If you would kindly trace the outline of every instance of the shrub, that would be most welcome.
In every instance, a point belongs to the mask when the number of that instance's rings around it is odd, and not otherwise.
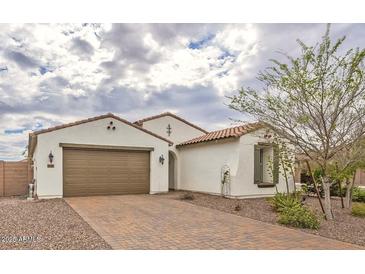
[[[301,184],[300,189],[301,192],[306,193],[310,192],[308,188],[308,185],[306,184]]]
[[[318,229],[320,224],[319,221],[316,216],[311,210],[304,206],[296,206],[294,207],[288,207],[284,208],[280,213],[279,211],[279,217],[278,221],[280,224],[287,225],[295,227],[313,229]]]
[[[354,187],[353,189],[352,196],[353,194],[352,199],[355,202],[360,202],[365,203],[365,190],[358,187]]]
[[[295,227],[315,229],[319,228],[320,223],[315,214],[308,208],[302,205],[301,201],[302,197],[301,193],[297,193],[288,195],[281,193],[277,193],[274,197],[269,200],[274,209],[278,212],[279,216],[278,222],[281,224],[287,225]]]
[[[270,199],[270,202],[273,207],[276,211],[280,212],[287,208],[296,208],[301,207],[301,203],[299,199],[298,200],[298,196],[293,194],[289,195],[281,193],[277,193],[274,197]]]
[[[342,185],[341,189],[341,193],[340,194],[340,189],[338,184],[336,183],[330,187],[330,194],[331,196],[340,197],[345,197],[346,195],[346,185]],[[353,201],[365,202],[365,190],[357,187],[353,187]],[[309,193],[317,194],[316,193],[316,191],[312,182],[310,181],[306,181],[304,186],[303,184],[301,188],[305,190]],[[322,198],[324,197],[324,191],[322,187],[322,185],[320,181],[316,181],[318,182],[318,189]],[[359,197],[357,200],[357,195],[359,195]]]
[[[194,200],[195,198],[193,194],[191,193],[185,193],[179,198],[182,200]]]
[[[302,187],[302,189],[304,189],[306,193],[311,193],[316,195],[317,194],[316,190],[312,181],[305,181]],[[320,182],[317,181],[318,185],[317,186],[321,197],[323,198],[324,196],[324,192]]]
[[[360,217],[365,217],[365,204],[363,203],[354,203],[352,207],[352,215]]]
[[[342,197],[340,196],[345,197],[346,195],[346,186],[341,186],[341,192],[339,186],[336,182],[336,184],[332,185],[330,189],[330,194],[331,196]]]

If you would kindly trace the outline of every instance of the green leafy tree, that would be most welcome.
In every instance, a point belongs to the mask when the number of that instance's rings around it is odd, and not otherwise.
[[[267,124],[279,137],[287,139],[296,148],[298,153],[306,155],[311,161],[320,166],[322,172],[321,179],[325,195],[325,213],[328,220],[333,219],[330,195],[330,188],[332,184],[336,183],[328,173],[329,164],[338,154],[361,139],[365,131],[365,87],[363,62],[365,55],[365,49],[351,49],[340,55],[339,50],[346,37],[333,41],[330,37],[330,25],[320,43],[313,46],[308,46],[298,39],[301,53],[297,58],[284,53],[285,61],[272,60],[272,66],[259,73],[258,80],[265,86],[261,91],[250,87],[241,89],[238,94],[231,97],[230,107],[253,117],[259,121]]]
[[[346,192],[344,206],[346,208],[351,208],[352,204],[352,195],[353,191],[356,172],[359,169],[365,169],[365,139],[362,139],[355,143],[350,146],[344,148],[341,152],[337,154],[329,164],[328,171],[334,181],[341,182],[346,186]],[[340,194],[342,194],[341,191],[341,186],[340,189]]]

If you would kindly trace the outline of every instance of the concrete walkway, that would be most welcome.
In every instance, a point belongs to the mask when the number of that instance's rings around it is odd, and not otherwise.
[[[158,195],[126,195],[122,196],[102,196],[66,198],[67,203],[87,221],[96,231],[102,237],[115,249],[243,249],[358,249],[362,247],[279,226],[265,223],[251,219],[234,215],[219,211],[194,205],[178,200],[168,199]]]

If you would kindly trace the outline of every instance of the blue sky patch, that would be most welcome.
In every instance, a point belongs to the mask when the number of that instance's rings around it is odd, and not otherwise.
[[[43,124],[39,122],[36,122],[36,123],[32,129],[33,131],[38,130],[43,128]]]
[[[39,69],[39,71],[41,74],[42,75],[46,74],[47,72],[51,72],[54,70],[46,66],[40,66]]]
[[[17,129],[5,129],[4,131],[5,135],[23,134],[21,133],[23,133],[25,129],[23,128],[19,128]]]
[[[227,51],[223,51],[223,53],[217,58],[221,60],[228,58],[229,57],[235,58],[234,57],[236,56]]]
[[[214,34],[210,34],[204,37],[203,38],[203,39],[196,41],[195,42],[191,41],[188,46],[191,49],[199,49],[205,46],[208,42],[212,40],[215,36]]]

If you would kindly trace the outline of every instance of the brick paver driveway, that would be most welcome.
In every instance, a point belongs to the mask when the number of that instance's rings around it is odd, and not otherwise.
[[[299,231],[250,219],[207,208],[194,205],[178,200],[166,198],[162,195],[125,195],[123,196],[102,196],[69,198],[65,200],[115,249],[358,249],[358,246],[309,234]]]

